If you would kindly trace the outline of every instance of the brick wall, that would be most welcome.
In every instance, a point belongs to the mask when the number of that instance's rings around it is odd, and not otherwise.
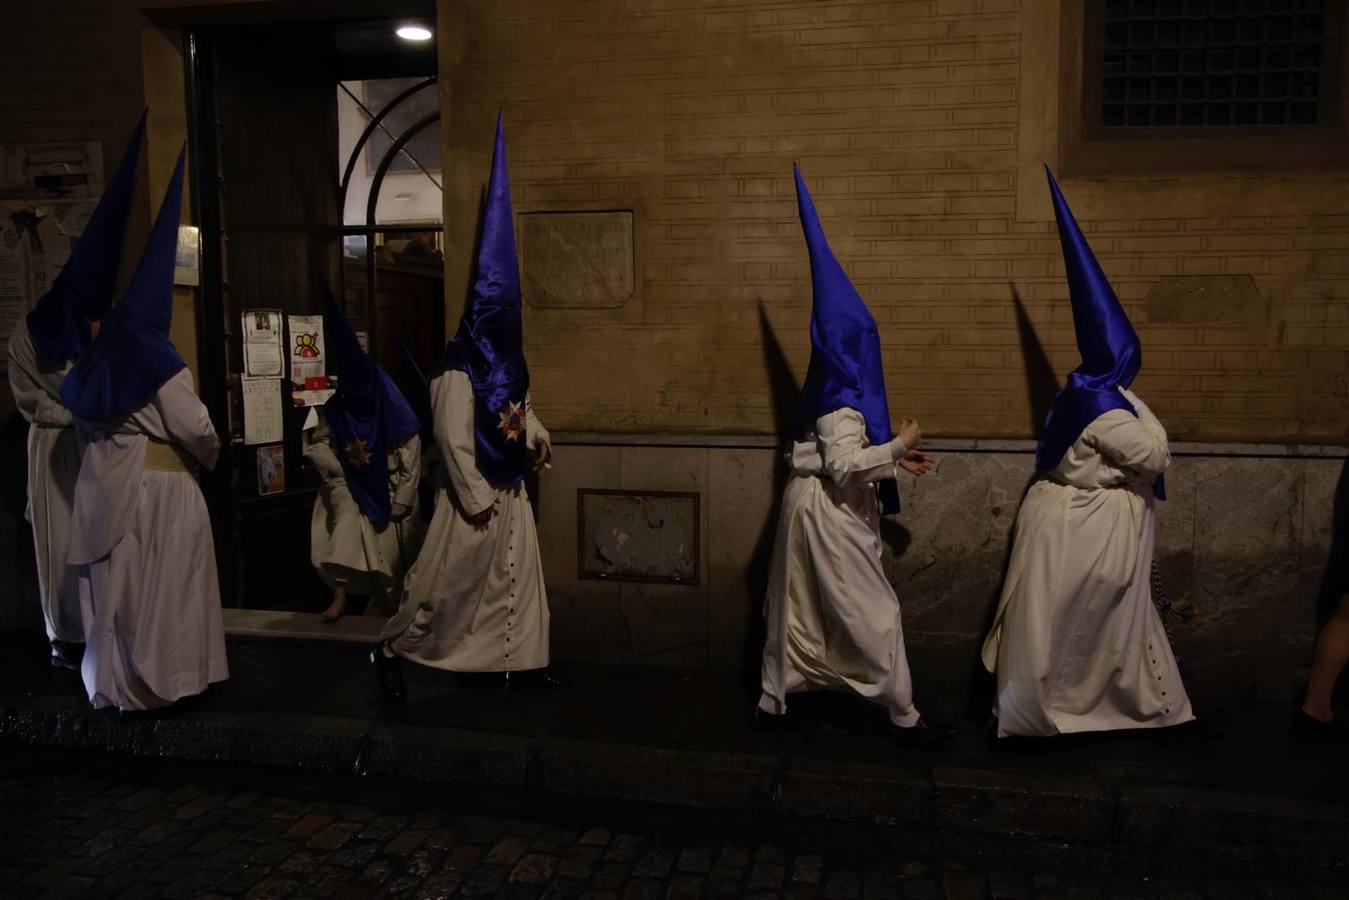
[[[120,278],[126,284],[142,251],[152,215],[151,202],[157,209],[185,130],[182,60],[178,35],[151,27],[132,0],[49,0],[43,3],[17,3],[5,8],[5,27],[0,30],[0,144],[96,140],[103,142],[106,174],[118,163],[131,127],[147,103],[151,108],[137,196],[130,211]],[[23,519],[23,477],[25,426],[15,410],[7,381],[0,378],[0,455],[21,468],[10,467],[0,489],[0,581],[15,589],[0,593],[0,627],[40,627],[29,527]],[[180,288],[176,292],[172,337],[191,368],[196,362],[195,291]]]
[[[442,67],[455,79],[447,147],[469,146],[466,195],[447,199],[447,218],[462,215],[485,179],[491,124],[497,108],[505,109],[515,209],[633,209],[637,293],[624,310],[526,310],[535,398],[554,429],[767,432],[775,428],[760,306],[799,380],[808,361],[809,269],[795,214],[790,164],[799,159],[836,252],[881,323],[893,411],[917,415],[932,435],[1029,437],[1039,406],[1032,396],[1038,349],[1022,342],[1011,291],[1020,295],[1034,336],[1061,379],[1077,362],[1057,240],[1049,211],[1018,217],[1018,191],[1045,197],[1042,180],[1018,169],[1018,141],[1025,128],[1020,93],[1023,9],[1016,0],[885,2],[805,0],[592,0],[577,2],[476,0],[467,7],[441,2]],[[1138,385],[1179,439],[1346,441],[1349,406],[1349,193],[1342,172],[1315,186],[1343,197],[1336,214],[1303,215],[1294,202],[1213,217],[1209,204],[1236,190],[1218,179],[1188,186],[1174,175],[1121,186],[1107,210],[1078,216],[1143,338],[1146,369]],[[1148,200],[1167,182],[1182,186],[1170,203]],[[446,27],[452,15],[468,25],[468,34]]]
[[[125,81],[126,38],[130,35],[126,4],[94,0],[59,0],[47,3],[18,3],[7,9],[0,64],[0,143],[96,139],[115,146],[124,141],[125,119],[138,109],[140,93]],[[117,157],[110,158],[109,172]]]

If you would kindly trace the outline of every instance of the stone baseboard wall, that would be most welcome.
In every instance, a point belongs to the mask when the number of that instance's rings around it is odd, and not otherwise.
[[[538,485],[539,531],[551,602],[554,656],[565,659],[722,669],[755,678],[762,638],[761,607],[784,473],[771,437],[623,436],[572,433],[556,435],[556,462]],[[1178,651],[1196,673],[1191,692],[1204,697],[1286,697],[1295,691],[1309,661],[1321,604],[1334,601],[1346,543],[1345,520],[1349,513],[1349,448],[1311,446],[1177,444],[1167,480],[1169,499],[1160,507],[1157,559],[1165,588],[1179,613],[1171,624]],[[1000,589],[1017,509],[1032,474],[1033,443],[1022,441],[931,441],[942,462],[936,473],[903,483],[904,511],[884,528],[888,571],[900,597],[917,692],[937,692],[953,703],[982,702],[978,649]],[[585,580],[578,577],[577,489],[684,491],[701,495],[700,577],[696,586]]]

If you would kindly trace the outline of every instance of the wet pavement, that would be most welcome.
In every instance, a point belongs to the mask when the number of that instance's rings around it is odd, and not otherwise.
[[[329,897],[696,898],[702,897],[875,898],[1045,898],[1339,898],[1347,884],[1328,875],[1244,872],[1228,867],[1163,864],[1155,858],[1100,850],[1076,851],[1034,839],[994,845],[862,832],[827,823],[804,829],[783,823],[719,817],[652,817],[630,810],[606,817],[575,807],[504,813],[471,808],[465,799],[348,779],[300,778],[288,781],[258,770],[127,761],[109,756],[0,754],[0,881],[6,897]]]
[[[1212,788],[1239,788],[1272,795],[1349,803],[1349,783],[1343,777],[1343,749],[1302,743],[1288,735],[1291,706],[1268,703],[1225,704],[1193,690],[1197,712],[1213,721],[1211,740],[1187,740],[1160,732],[1086,735],[1013,745],[992,745],[984,736],[981,722],[943,702],[939,685],[929,687],[923,704],[927,714],[959,724],[957,739],[936,754],[900,750],[884,736],[886,723],[876,707],[841,695],[802,695],[793,705],[822,725],[811,734],[765,734],[752,728],[751,712],[759,694],[734,674],[654,668],[561,664],[573,684],[565,690],[512,692],[463,682],[447,673],[405,663],[410,699],[398,704],[380,701],[374,689],[365,647],[354,644],[231,637],[227,646],[231,678],[179,710],[160,713],[165,718],[228,714],[262,722],[314,716],[407,727],[457,730],[534,739],[560,738],[720,753],[789,755],[794,758],[885,765],[907,762],[1028,773],[1103,773]],[[49,667],[40,638],[0,632],[0,709],[31,705],[40,698],[78,700],[84,696],[78,674]],[[116,719],[116,712],[102,711],[97,716]]]
[[[1224,709],[1197,693],[1196,708],[1218,724],[1208,740],[1150,732],[1059,740],[1027,746],[990,745],[970,716],[949,748],[930,753],[898,748],[871,707],[837,696],[809,698],[804,711],[822,724],[815,734],[760,734],[751,727],[752,688],[729,674],[600,666],[567,666],[573,685],[565,690],[508,692],[409,666],[406,704],[381,703],[374,691],[364,648],[353,644],[230,638],[231,678],[199,700],[152,715],[90,710],[77,675],[48,667],[40,638],[0,635],[0,746],[12,751],[113,751],[157,766],[226,763],[291,777],[344,777],[413,787],[396,814],[447,816],[450,824],[412,827],[460,828],[452,823],[489,800],[511,820],[537,824],[546,808],[577,838],[538,866],[561,878],[563,860],[596,827],[636,835],[657,848],[769,843],[787,854],[783,862],[762,861],[750,849],[739,874],[746,892],[756,865],[782,867],[782,879],[772,890],[850,896],[844,888],[830,888],[829,872],[863,889],[872,878],[875,896],[1107,896],[1072,889],[1075,867],[1090,861],[1096,890],[1110,889],[1104,873],[1140,879],[1137,859],[1189,879],[1176,896],[1285,896],[1277,893],[1214,893],[1208,886],[1225,872],[1247,872],[1242,884],[1337,883],[1349,843],[1349,786],[1344,778],[1344,748],[1298,744],[1286,733],[1289,709],[1262,703]],[[157,794],[156,809],[186,831],[201,830],[193,846],[226,841],[237,854],[249,839],[201,829]],[[700,892],[713,890],[711,870],[658,877],[659,886],[624,881],[619,895],[654,896],[676,889],[675,879],[701,877]],[[97,835],[61,816],[42,827],[66,835],[63,854]],[[285,839],[295,863],[333,868],[299,834]],[[380,849],[343,884],[382,858],[388,880],[405,876],[403,856]],[[797,854],[822,857],[816,882],[793,882]],[[714,824],[683,830],[679,839],[650,827],[663,816]],[[308,800],[331,825],[344,820],[337,795]],[[826,847],[841,828],[874,851],[861,859],[846,847]],[[86,782],[45,776],[53,797],[75,796]],[[219,826],[222,811],[249,792],[224,793],[202,825]],[[958,720],[937,691],[924,706],[930,714]],[[504,886],[534,844],[513,862],[491,862]],[[127,787],[118,777],[97,779],[106,798]],[[268,880],[305,881],[266,862]],[[928,875],[903,877],[910,860],[924,864]],[[1025,892],[996,894],[996,885],[1018,883]],[[442,872],[444,859],[419,876],[425,882]],[[107,873],[70,870],[78,878],[104,878]],[[348,837],[369,852],[375,838]],[[281,789],[256,801],[281,802]],[[448,859],[456,847],[431,847]]]

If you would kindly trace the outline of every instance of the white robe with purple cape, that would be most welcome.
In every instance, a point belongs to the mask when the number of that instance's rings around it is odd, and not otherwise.
[[[898,599],[884,572],[879,528],[881,511],[875,482],[896,478],[896,464],[906,451],[897,439],[882,445],[870,445],[863,416],[849,407],[820,416],[813,432],[791,446],[789,458],[792,473],[784,493],[765,604],[767,638],[763,654],[761,710],[777,716],[786,712],[789,693],[819,689],[852,691],[885,708],[892,723],[907,728],[917,722]]]
[[[327,423],[321,420],[318,425],[304,434],[304,457],[320,474],[321,484],[311,520],[311,560],[321,578],[330,588],[342,581],[349,592],[368,595],[372,599],[366,614],[390,615],[396,610],[404,574],[419,552],[424,526],[417,509],[421,459],[420,439],[416,434],[392,446],[387,454],[392,519],[382,532],[376,530],[352,496],[343,467],[332,447]]]
[[[998,736],[1035,736],[1176,725],[1194,718],[1169,641],[1151,596],[1151,566],[1154,549],[1155,503],[1153,484],[1170,462],[1167,433],[1148,407],[1131,394],[1125,394],[1139,414],[1111,409],[1090,423],[1056,466],[1033,482],[1018,512],[1009,567],[993,626],[983,648],[982,662],[997,677],[996,709]]]
[[[444,472],[435,489],[435,508],[419,557],[406,576],[403,603],[383,634],[397,654],[418,663],[459,672],[502,672],[543,668],[549,664],[549,611],[531,502],[522,483],[503,489],[494,488],[479,471],[475,463],[474,397],[470,378],[460,370],[449,370],[430,381],[435,437]],[[549,437],[527,400],[526,439],[529,448]],[[468,522],[468,517],[492,507],[496,511],[484,527]]]

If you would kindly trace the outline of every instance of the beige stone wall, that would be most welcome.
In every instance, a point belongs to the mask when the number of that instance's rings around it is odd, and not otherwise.
[[[183,64],[179,34],[154,27],[131,0],[52,0],[42,3],[18,3],[5,6],[5,26],[0,31],[0,143],[96,140],[103,142],[106,173],[117,165],[130,129],[143,107],[151,107],[137,197],[129,216],[120,280],[125,286],[143,249],[153,214],[162,198],[178,149],[186,135]],[[23,519],[23,478],[7,476],[0,488],[0,581],[13,587],[0,598],[0,627],[40,627],[29,527]],[[22,470],[24,429],[6,382],[0,393],[0,450],[10,474]],[[176,289],[172,338],[194,372],[197,357],[194,289]],[[191,199],[184,189],[184,219]]]
[[[55,0],[40,4],[20,4],[7,13],[7,25],[0,38],[0,143],[100,140],[103,144],[107,174],[116,166],[132,125],[143,108],[150,107],[136,200],[130,213],[120,280],[123,285],[129,280],[168,182],[179,148],[187,135],[181,34],[154,26],[140,11],[136,0]],[[177,289],[172,337],[194,372],[196,363],[195,291]],[[189,220],[190,191],[184,182],[184,220]]]
[[[1179,439],[1346,442],[1349,405],[1349,181],[1342,170],[1279,169],[1227,172],[1221,147],[1194,152],[1183,170],[1076,177],[1061,134],[1061,30],[1060,0],[924,0],[917,2],[634,0],[443,2],[440,33],[447,98],[447,222],[466,221],[485,180],[492,123],[497,109],[505,110],[516,213],[545,210],[633,210],[636,290],[622,309],[527,309],[528,348],[536,401],[555,427],[592,430],[763,433],[775,430],[760,308],[799,380],[808,360],[809,275],[792,196],[791,162],[800,161],[837,254],[867,299],[882,329],[893,411],[918,415],[932,435],[1026,437],[1038,417],[1027,378],[1039,351],[1020,337],[1012,293],[1024,302],[1029,327],[1060,379],[1077,363],[1060,255],[1039,165],[1059,165],[1065,190],[1143,338],[1146,368],[1138,386]],[[446,264],[451,282],[467,278],[463,249]],[[450,322],[459,311],[458,291],[449,291]]]

